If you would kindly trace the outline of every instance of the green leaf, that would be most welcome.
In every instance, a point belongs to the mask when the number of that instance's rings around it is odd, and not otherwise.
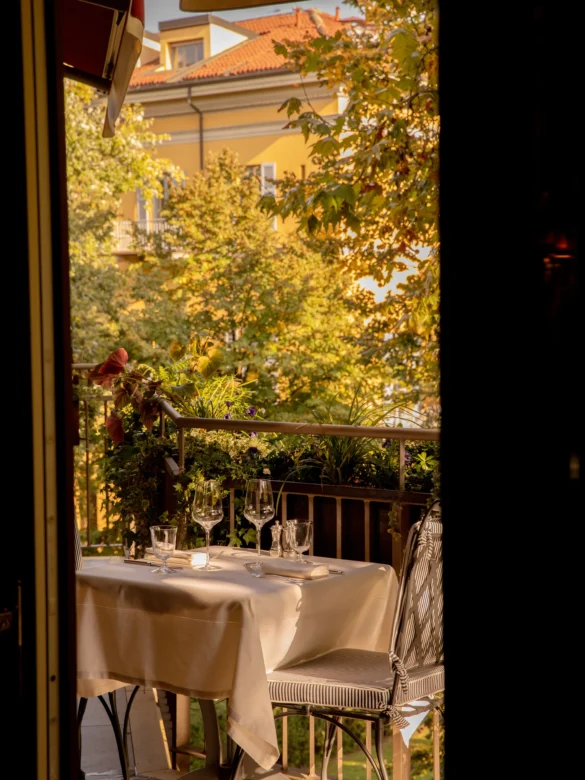
[[[338,202],[345,201],[351,205],[355,205],[357,196],[356,197],[356,192],[353,186],[349,184],[341,184],[336,187],[334,192]]]
[[[401,31],[393,38],[391,46],[393,55],[401,64],[417,50],[418,44],[414,37],[409,32]]]
[[[327,156],[334,155],[339,150],[340,146],[339,142],[334,138],[329,136],[316,142],[313,147],[313,153]]]

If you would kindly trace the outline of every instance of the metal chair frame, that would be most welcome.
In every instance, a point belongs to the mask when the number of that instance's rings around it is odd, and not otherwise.
[[[107,693],[108,701],[107,703],[103,695],[97,697],[107,713],[115,738],[122,773],[124,780],[130,780],[130,771],[128,763],[128,730],[131,708],[140,686],[136,685],[133,690],[127,703],[122,728],[120,723],[115,691]],[[83,780],[85,774],[81,769],[82,736],[81,731],[82,723],[88,702],[88,698],[80,698],[77,717],[78,739],[80,763],[79,778]]]

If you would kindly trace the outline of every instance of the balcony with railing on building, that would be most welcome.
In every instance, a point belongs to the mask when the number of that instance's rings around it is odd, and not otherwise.
[[[121,255],[125,254],[132,255],[143,250],[154,235],[163,236],[168,229],[168,225],[167,220],[163,218],[151,219],[146,218],[138,220],[116,220],[114,223],[114,239],[115,253]]]

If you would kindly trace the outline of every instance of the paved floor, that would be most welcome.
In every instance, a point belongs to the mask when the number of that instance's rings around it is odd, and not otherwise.
[[[141,688],[136,695],[131,711],[128,742],[129,762],[132,771],[141,778],[153,778],[153,780],[164,780],[181,777],[181,773],[171,770],[169,753],[159,712],[152,689]],[[104,780],[122,780],[116,745],[109,719],[100,701],[96,698],[89,700],[82,724],[82,751],[81,766],[87,778],[104,778]],[[117,690],[117,703],[121,722],[126,708],[126,702],[133,690],[131,686]]]

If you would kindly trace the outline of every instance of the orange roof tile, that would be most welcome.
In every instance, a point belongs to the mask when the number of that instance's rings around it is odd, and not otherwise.
[[[307,30],[288,27],[282,29],[272,35],[262,36],[226,52],[209,62],[205,63],[199,68],[185,75],[184,80],[190,80],[233,76],[259,72],[278,70],[286,68],[287,64],[286,58],[274,52],[274,42],[284,40],[303,41],[307,36]]]
[[[274,52],[274,42],[288,40],[300,42],[308,37],[317,37],[322,30],[331,35],[347,26],[347,22],[335,19],[332,15],[311,9],[302,12],[297,16],[296,12],[252,19],[237,22],[238,25],[253,32],[258,36],[235,46],[197,65],[181,69],[185,73],[181,78],[181,70],[158,70],[159,65],[151,63],[135,70],[129,88],[138,88],[167,82],[178,83],[187,81],[226,77],[227,78],[252,73],[268,72],[287,68],[287,60]]]
[[[176,75],[176,70],[163,70],[158,62],[151,62],[134,70],[130,85],[132,87],[137,87],[166,82],[172,75]]]

